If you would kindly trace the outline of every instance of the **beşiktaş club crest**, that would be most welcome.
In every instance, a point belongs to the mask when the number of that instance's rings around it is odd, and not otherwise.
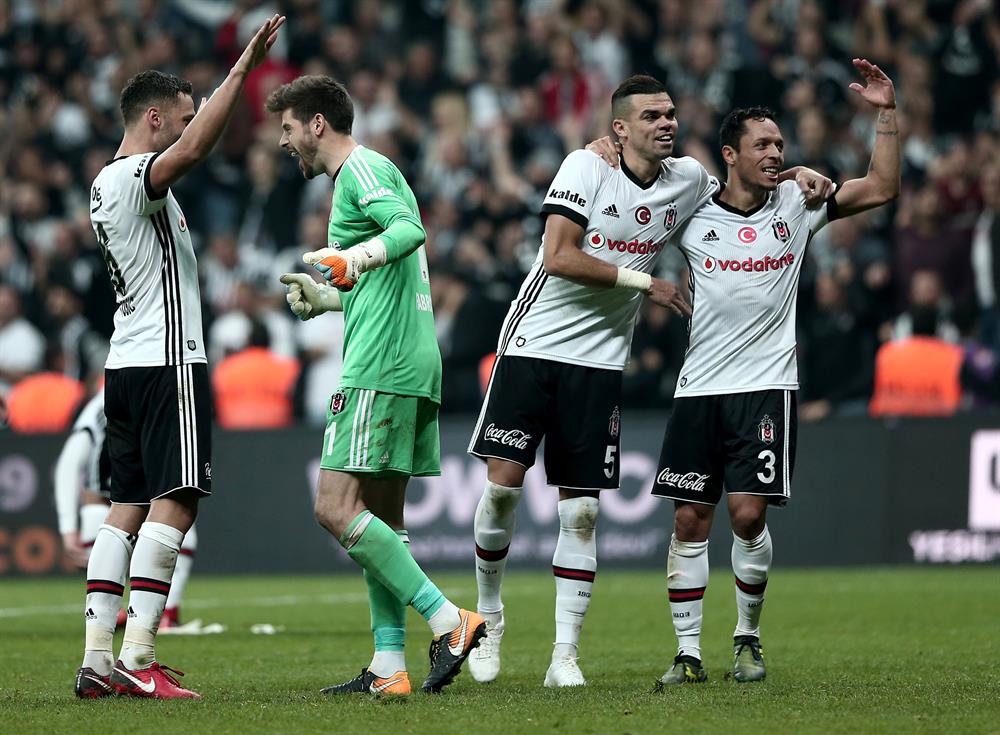
[[[346,393],[339,391],[332,395],[330,403],[330,412],[334,415],[339,414],[344,408],[346,404]]]
[[[620,411],[618,406],[615,407],[610,417],[609,424],[609,434],[612,438],[616,438],[619,436],[620,428]]]
[[[667,207],[664,220],[665,230],[668,231],[674,227],[677,221],[677,207],[675,202],[671,202]]]
[[[775,438],[775,424],[769,415],[765,415],[758,425],[758,436],[761,441],[768,444],[772,443]]]
[[[790,238],[790,231],[786,222],[780,218],[776,218],[772,223],[772,228],[776,239],[783,243],[787,242]]]

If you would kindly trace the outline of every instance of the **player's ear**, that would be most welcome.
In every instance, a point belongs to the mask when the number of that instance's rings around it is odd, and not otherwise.
[[[627,137],[627,124],[623,119],[617,118],[612,121],[612,129],[616,138],[620,141]]]
[[[146,118],[150,125],[155,130],[159,130],[163,123],[159,108],[155,107],[149,107],[146,112]]]
[[[321,113],[317,113],[310,122],[310,127],[314,135],[318,137],[322,135],[327,126],[325,118]]]
[[[737,152],[732,146],[724,145],[721,150],[723,159],[727,165],[732,166],[736,164]]]

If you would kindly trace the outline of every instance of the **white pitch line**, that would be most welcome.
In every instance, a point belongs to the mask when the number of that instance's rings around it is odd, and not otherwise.
[[[245,607],[284,607],[315,603],[333,605],[362,603],[368,600],[367,594],[355,593],[308,595],[289,595],[243,598],[193,598],[184,602],[184,609],[202,609]],[[79,614],[82,610],[82,599],[80,603],[52,605],[43,605],[0,608],[0,619],[22,617],[36,615],[60,615]],[[442,590],[448,596],[458,596],[463,590],[453,589]]]

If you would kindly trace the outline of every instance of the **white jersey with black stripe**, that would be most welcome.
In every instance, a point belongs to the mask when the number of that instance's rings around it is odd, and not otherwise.
[[[771,389],[798,389],[796,353],[796,302],[798,283],[805,254],[812,236],[837,216],[835,199],[831,197],[825,206],[808,209],[795,181],[782,182],[758,208],[744,213],[723,203],[717,195],[696,213],[672,238],[688,260],[693,313],[690,325],[689,343],[675,391],[675,397],[728,394]]]
[[[103,488],[100,464],[101,454],[106,437],[107,420],[104,411],[104,393],[103,388],[83,407],[72,428],[73,432],[84,431],[90,436],[92,444],[87,463],[85,483],[85,489],[97,491]]]
[[[669,158],[663,161],[658,177],[643,185],[623,162],[617,170],[589,151],[577,150],[566,157],[552,183],[541,209],[543,215],[559,214],[583,226],[585,234],[580,246],[585,253],[615,266],[651,273],[670,235],[718,190],[718,183],[693,157]],[[621,371],[627,362],[635,321],[643,296],[634,290],[588,286],[547,274],[544,269],[544,241],[531,269],[512,304],[502,327],[497,351],[499,355],[524,356]]]
[[[152,163],[158,154],[152,152],[122,157],[108,163],[93,182],[91,193],[91,219],[116,295],[118,305],[114,317],[115,326],[106,367],[173,366],[207,362],[202,327],[200,294],[196,259],[185,218],[171,191],[159,195],[152,188],[149,177]]]

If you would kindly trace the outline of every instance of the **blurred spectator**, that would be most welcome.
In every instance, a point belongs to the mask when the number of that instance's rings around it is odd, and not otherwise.
[[[944,416],[952,414],[958,409],[961,397],[961,384],[960,379],[963,356],[962,349],[935,336],[938,330],[938,315],[932,307],[924,305],[911,310],[912,336],[886,343],[879,349],[875,364],[875,388],[869,408],[872,416]]]
[[[975,275],[977,300],[980,311],[982,341],[1000,355],[1000,275],[1000,162],[992,162],[982,171],[981,186],[984,208],[975,225],[972,252],[972,264]]]
[[[33,372],[40,370],[44,366],[45,348],[45,340],[40,331],[21,315],[21,300],[16,290],[10,286],[0,285],[0,395],[5,395],[13,384]]]
[[[16,384],[7,397],[7,420],[12,429],[21,433],[60,433],[69,429],[79,406],[86,396],[86,389],[81,382],[61,374],[52,372],[40,372],[27,377]]]
[[[292,393],[301,368],[295,359],[277,355],[268,348],[269,341],[268,330],[261,322],[253,321],[247,347],[221,360],[212,371],[212,382],[216,405],[216,417],[220,427],[237,430],[282,428],[290,425],[292,420]]]

